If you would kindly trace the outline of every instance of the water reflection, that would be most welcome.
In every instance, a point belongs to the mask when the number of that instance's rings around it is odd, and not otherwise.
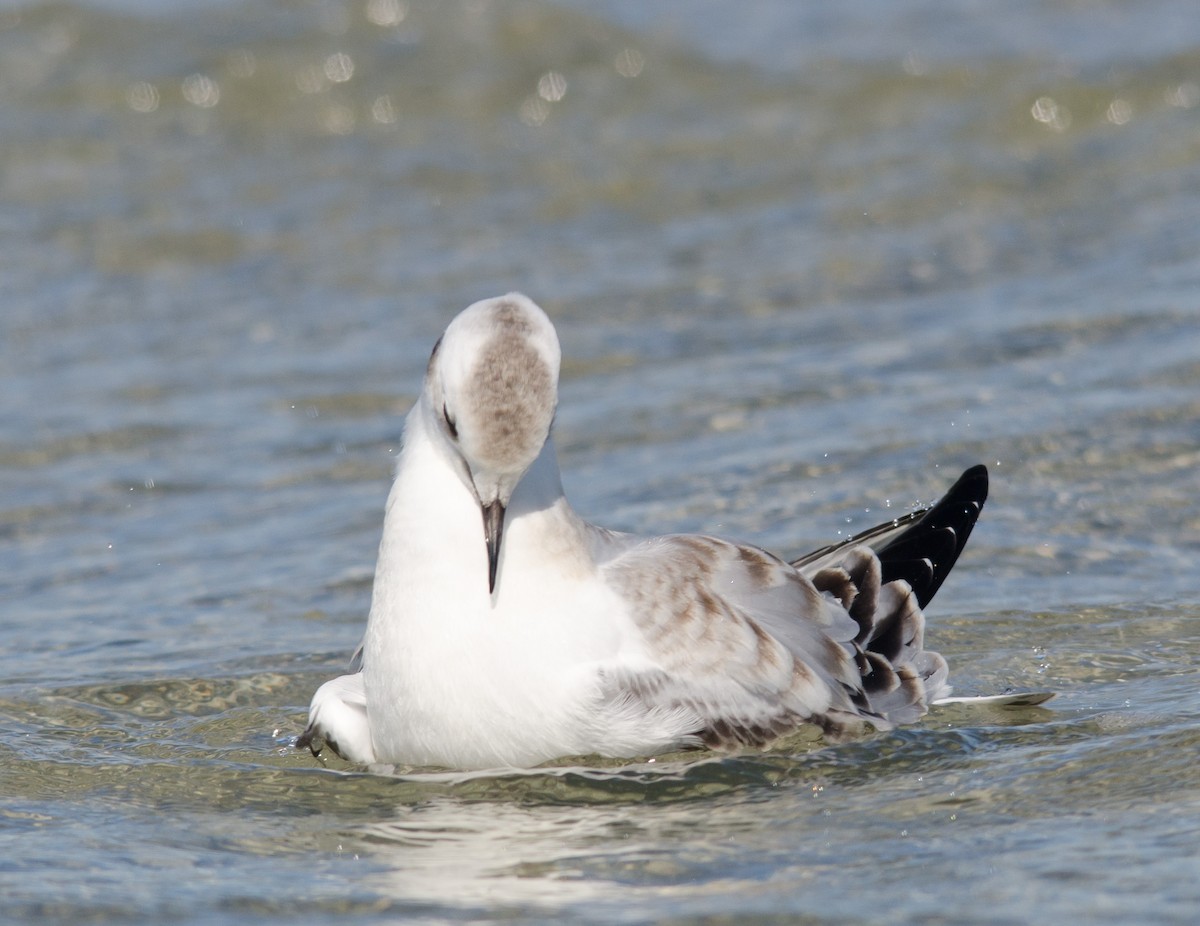
[[[528,904],[571,904],[602,898],[612,890],[612,883],[583,871],[587,854],[602,845],[612,859],[613,837],[619,838],[620,855],[631,860],[654,846],[629,832],[627,810],[586,806],[567,814],[554,807],[468,804],[444,799],[402,810],[393,819],[363,826],[354,836],[387,871],[370,876],[366,886],[386,897],[441,905],[451,898],[461,905]]]
[[[370,888],[393,899],[444,904],[451,898],[460,905],[575,905],[598,901],[629,901],[638,893],[668,894],[702,879],[723,891],[736,891],[740,853],[769,850],[780,825],[802,825],[798,815],[810,821],[821,816],[820,807],[796,803],[796,793],[730,793],[724,798],[700,800],[698,795],[675,801],[601,801],[602,784],[597,783],[590,802],[478,802],[447,796],[398,809],[390,818],[356,828],[342,846],[359,850],[387,869],[368,878]]]

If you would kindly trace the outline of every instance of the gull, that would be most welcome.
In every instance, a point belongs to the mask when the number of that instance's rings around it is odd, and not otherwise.
[[[526,768],[574,755],[635,759],[685,749],[737,750],[767,747],[807,725],[834,741],[915,721],[939,700],[1039,704],[1040,693],[950,700],[947,663],[924,645],[924,607],[941,585],[967,541],[987,496],[987,470],[981,465],[969,468],[938,503],[792,561],[746,544],[692,533],[645,537],[603,529],[580,518],[564,496],[552,435],[561,355],[556,331],[546,314],[526,296],[515,293],[474,303],[454,318],[432,350],[419,399],[406,419],[403,445],[387,504],[365,636],[348,673],[323,684],[312,698],[307,728],[295,743],[318,755],[325,745],[354,764],[463,769]]]

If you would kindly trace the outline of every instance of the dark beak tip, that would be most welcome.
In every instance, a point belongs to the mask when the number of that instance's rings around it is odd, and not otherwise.
[[[485,540],[487,547],[489,594],[494,594],[496,585],[506,509],[504,505],[497,500],[481,507],[484,525]]]

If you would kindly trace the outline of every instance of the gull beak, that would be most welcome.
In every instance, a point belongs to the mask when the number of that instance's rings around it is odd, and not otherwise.
[[[503,503],[497,500],[482,506],[485,540],[487,544],[489,593],[494,595],[506,509]]]

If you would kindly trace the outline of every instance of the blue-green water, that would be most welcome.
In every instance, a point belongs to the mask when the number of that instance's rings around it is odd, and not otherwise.
[[[6,4],[0,11],[0,889],[7,919],[132,922],[389,921],[1191,923],[1200,904],[1195,847],[1200,841],[1200,582],[1200,30],[1190,3],[754,4],[291,2],[114,2]],[[1050,687],[1061,694],[1044,709],[973,713],[942,708],[914,728],[814,751],[558,769],[502,777],[368,776],[288,750],[316,684],[342,668],[364,625],[382,509],[402,421],[436,334],[469,301],[516,288],[529,293],[556,319],[566,356],[557,431],[567,490],[582,514],[621,530],[710,530],[796,555],[934,498],[965,464],[989,463],[993,494],[963,559],[929,611],[928,641],[949,658],[960,693]]]

